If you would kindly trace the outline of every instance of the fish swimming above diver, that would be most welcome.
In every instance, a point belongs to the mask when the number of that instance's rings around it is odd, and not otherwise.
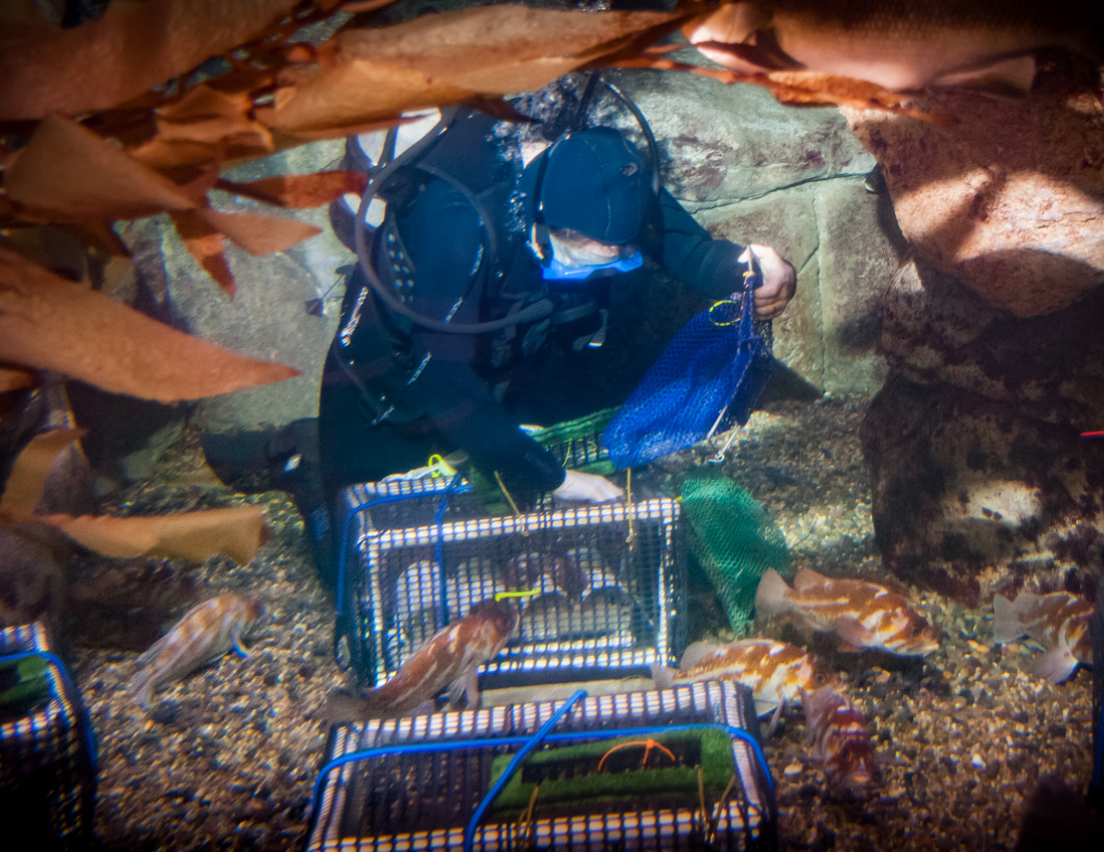
[[[359,719],[394,717],[417,711],[434,700],[442,691],[447,691],[450,702],[456,703],[465,694],[467,709],[477,709],[479,701],[477,674],[478,667],[498,654],[517,628],[519,612],[512,603],[490,599],[479,603],[463,618],[441,629],[407,659],[393,677],[360,699],[337,691],[330,695],[325,716],[334,723]]]
[[[1015,641],[1026,635],[1046,649],[1046,653],[1033,662],[1031,672],[1056,684],[1069,678],[1080,663],[1091,665],[1093,661],[1091,638],[1089,626],[1094,610],[1093,604],[1065,592],[1058,592],[1042,595],[1022,591],[1013,602],[998,594],[994,598],[994,641],[1001,644]]]
[[[243,657],[249,655],[242,645],[243,639],[249,636],[267,612],[263,604],[253,599],[231,593],[226,593],[194,607],[165,635],[140,656],[137,661],[140,668],[131,685],[137,701],[146,710],[154,690],[161,686],[174,682],[197,668],[222,656],[232,649]]]
[[[830,687],[826,686],[804,696],[802,701],[806,718],[806,742],[812,758],[823,762],[826,774],[835,781],[862,786],[879,776],[865,716],[855,706],[853,702]]]
[[[925,0],[752,0],[728,3],[684,26],[686,36],[707,58],[740,73],[801,70],[868,81],[891,91],[911,91],[934,86],[961,86],[1001,92],[1027,92],[1036,72],[1036,55],[1041,49],[1062,48],[1099,65],[1104,32],[1104,5],[1096,0]]]
[[[858,580],[829,578],[807,569],[797,572],[792,590],[775,570],[769,568],[761,579],[757,590],[755,606],[757,615],[768,618],[787,613],[793,613],[815,630],[835,633],[845,644],[844,650],[875,648],[902,655],[922,655],[937,649],[939,641],[931,625],[910,606],[902,596],[882,586]]]
[[[752,689],[757,714],[763,715],[775,709],[771,724],[773,729],[784,707],[800,703],[802,691],[810,692],[827,684],[832,677],[811,655],[795,645],[764,639],[746,639],[723,645],[701,642],[690,645],[683,656],[679,669],[671,669],[658,664],[652,665],[653,678],[658,689],[710,680],[738,682]]]

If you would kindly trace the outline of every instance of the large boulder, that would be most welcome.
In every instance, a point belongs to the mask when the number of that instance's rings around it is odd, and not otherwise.
[[[911,582],[921,582],[975,604],[998,588],[1013,591],[1029,577],[1041,588],[1082,590],[1104,573],[1104,441],[1082,438],[1080,433],[1104,427],[1104,292],[1099,291],[1070,307],[1043,317],[1024,319],[996,309],[961,284],[923,262],[905,263],[879,302],[880,344],[890,363],[890,377],[871,404],[861,431],[865,456],[872,472],[874,529],[888,568]]]
[[[1067,94],[1058,87],[1061,80],[1056,71],[1039,82],[1037,94],[1024,100],[997,99],[961,91],[944,91],[915,99],[913,107],[949,118],[950,122],[926,121],[876,110],[843,109],[853,132],[882,166],[900,226],[918,255],[943,272],[951,274],[994,305],[1026,318],[1062,309],[1104,280],[1104,112],[1094,93]]]

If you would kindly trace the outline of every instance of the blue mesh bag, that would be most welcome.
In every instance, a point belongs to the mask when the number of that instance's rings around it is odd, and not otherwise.
[[[618,410],[603,434],[603,442],[618,469],[646,464],[686,448],[736,424],[744,426],[772,372],[770,321],[759,323],[754,320],[752,292],[760,283],[759,273],[754,268],[745,273],[744,291],[717,303],[691,320],[676,336],[624,404]]]

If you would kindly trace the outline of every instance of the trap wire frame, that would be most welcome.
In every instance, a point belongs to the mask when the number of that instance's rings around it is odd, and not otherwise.
[[[699,849],[772,852],[777,849],[777,809],[772,778],[762,752],[750,689],[737,683],[706,682],[664,690],[589,697],[582,691],[564,703],[542,702],[359,723],[332,728],[325,762],[316,784],[306,850],[310,852],[392,852],[559,849],[590,850],[656,850]],[[539,786],[522,820],[494,809],[494,801],[513,772],[524,771],[528,756],[538,757],[559,747],[608,742],[614,739],[666,736],[690,732],[720,731],[730,740],[733,772],[725,793],[659,800],[627,795],[542,807]],[[493,781],[492,765],[509,760],[506,769]]]
[[[29,848],[70,850],[86,848],[90,841],[95,797],[96,775],[96,748],[88,713],[62,662],[51,651],[44,626],[37,623],[0,629],[0,664],[18,665],[22,660],[42,660],[47,698],[19,718],[0,719],[0,810],[11,827],[20,826]]]
[[[353,669],[362,684],[379,684],[392,677],[415,650],[438,630],[464,616],[479,601],[523,587],[539,592],[523,604],[518,630],[499,656],[481,668],[484,685],[504,686],[650,675],[651,663],[671,663],[685,644],[685,561],[678,501],[660,497],[636,503],[566,504],[549,501],[534,512],[490,517],[460,477],[359,484],[343,491],[345,521],[338,579],[339,616],[335,636],[335,655],[340,666]]]

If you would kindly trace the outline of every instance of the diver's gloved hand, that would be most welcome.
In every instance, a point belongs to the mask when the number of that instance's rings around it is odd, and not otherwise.
[[[622,489],[600,476],[571,470],[567,470],[562,484],[552,492],[555,497],[566,500],[593,502],[604,502],[621,498],[623,494]]]
[[[796,273],[792,264],[781,258],[773,248],[758,244],[749,244],[739,258],[740,262],[747,263],[753,253],[758,262],[762,275],[763,283],[754,293],[754,299],[756,318],[762,320],[774,319],[781,315],[794,295],[796,288]]]

